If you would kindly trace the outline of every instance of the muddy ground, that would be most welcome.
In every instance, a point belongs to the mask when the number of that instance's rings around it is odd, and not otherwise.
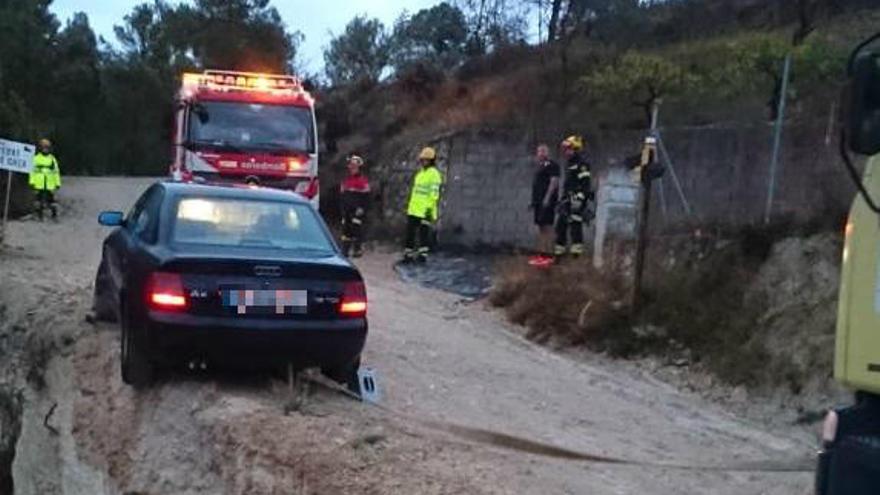
[[[134,179],[68,179],[59,195],[64,208],[60,223],[25,221],[11,223],[7,246],[0,254],[0,331],[7,352],[0,358],[6,387],[20,396],[21,414],[12,471],[15,494],[328,494],[345,493],[628,494],[809,494],[811,475],[806,472],[712,471],[599,464],[523,452],[485,435],[458,434],[424,423],[428,420],[488,430],[578,451],[644,461],[706,466],[779,467],[778,463],[808,468],[814,439],[797,429],[768,429],[659,381],[630,366],[597,357],[567,358],[523,340],[497,313],[453,295],[403,282],[392,269],[393,256],[374,252],[360,262],[371,297],[371,330],[364,361],[380,373],[384,410],[316,386],[299,409],[285,412],[291,399],[284,382],[270,375],[235,376],[171,374],[149,391],[136,392],[121,383],[118,372],[118,332],[114,325],[84,323],[103,230],[94,220],[100,209],[127,209],[149,181]]]

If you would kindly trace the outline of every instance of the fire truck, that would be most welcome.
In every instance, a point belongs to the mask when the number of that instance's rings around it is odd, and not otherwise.
[[[175,180],[196,180],[210,182],[232,182],[291,190],[311,200],[317,208],[319,199],[317,133],[313,98],[296,76],[209,70],[202,73],[184,73],[176,104],[173,161],[169,171]]]

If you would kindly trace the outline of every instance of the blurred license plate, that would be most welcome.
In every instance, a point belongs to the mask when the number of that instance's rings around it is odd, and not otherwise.
[[[307,290],[283,290],[279,289],[273,290],[223,290],[223,303],[225,307],[234,308],[238,314],[245,314],[249,312],[256,313],[293,314],[307,314],[308,300]]]

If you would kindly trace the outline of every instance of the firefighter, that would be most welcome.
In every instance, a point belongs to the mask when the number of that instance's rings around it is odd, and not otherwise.
[[[426,262],[430,249],[430,241],[431,231],[438,218],[442,181],[442,176],[436,165],[436,150],[431,147],[424,147],[419,155],[420,169],[415,176],[410,194],[407,210],[408,220],[406,234],[406,241],[403,262],[417,262]]]
[[[29,184],[36,193],[38,205],[38,215],[40,220],[43,220],[43,212],[46,205],[50,209],[53,219],[57,219],[57,209],[54,196],[55,191],[61,186],[61,176],[58,161],[52,153],[52,146],[50,140],[43,138],[38,142],[37,151],[34,157],[34,167],[29,177]]]
[[[556,225],[556,245],[553,252],[558,258],[569,252],[573,257],[578,257],[584,253],[584,224],[588,219],[588,204],[593,198],[591,183],[591,167],[584,155],[584,142],[582,137],[573,135],[566,138],[561,144],[562,152],[567,161],[566,172]]]
[[[536,157],[537,169],[534,175],[532,185],[532,196],[530,205],[534,213],[534,222],[538,230],[537,255],[529,259],[530,264],[536,266],[543,266],[552,262],[554,227],[559,191],[560,176],[561,174],[559,164],[549,158],[549,147],[545,144],[540,144],[536,150]]]
[[[364,165],[364,159],[357,155],[350,155],[347,161],[348,176],[343,180],[340,187],[342,222],[342,245],[345,256],[361,257],[363,253],[364,224],[369,203],[369,197],[371,190],[368,178],[361,172]]]

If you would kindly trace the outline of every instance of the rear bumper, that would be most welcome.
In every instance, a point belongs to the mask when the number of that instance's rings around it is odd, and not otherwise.
[[[368,329],[366,318],[325,321],[289,321],[262,319],[232,320],[222,317],[211,317],[151,311],[148,316],[150,322],[147,334],[150,355],[160,363],[168,364],[185,359],[204,359],[211,362],[261,367],[291,363],[298,367],[339,367],[353,363],[363,350]]]

